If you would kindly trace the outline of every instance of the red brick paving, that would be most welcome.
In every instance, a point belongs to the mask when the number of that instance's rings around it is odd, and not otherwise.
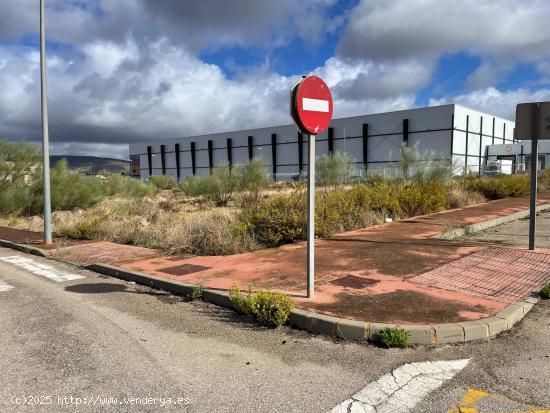
[[[103,262],[168,278],[215,288],[228,289],[235,283],[244,289],[250,281],[257,288],[279,290],[295,295],[296,306],[338,316],[372,321],[415,322],[451,322],[485,317],[504,308],[514,294],[520,299],[530,294],[534,284],[545,277],[540,272],[546,274],[545,263],[528,269],[537,276],[513,278],[515,265],[518,273],[525,270],[525,261],[516,259],[506,264],[498,264],[498,257],[486,255],[486,264],[496,259],[495,271],[477,269],[470,274],[470,265],[462,265],[461,257],[476,257],[488,248],[489,244],[468,243],[433,239],[447,225],[472,224],[511,214],[528,208],[527,197],[501,200],[376,226],[340,234],[331,239],[317,240],[316,245],[316,294],[313,300],[305,298],[305,271],[306,243],[301,243],[230,256],[209,256],[171,257],[150,249],[102,242],[58,248],[52,254],[70,261],[84,263]],[[370,285],[360,289],[336,285],[332,281],[349,275],[368,278]],[[162,269],[184,264],[207,267],[208,269],[179,276],[165,273]],[[451,275],[447,266],[459,259],[455,277]],[[432,273],[433,279],[422,282],[421,274]],[[540,196],[542,204],[549,201],[550,193]],[[507,275],[501,275],[503,265],[507,267]]]
[[[44,243],[44,237],[43,232],[36,232],[0,226],[0,239],[1,239],[22,244],[32,245],[36,247],[49,250],[49,249],[53,249],[71,244],[81,244],[90,242],[85,240],[71,239],[63,237],[53,236],[53,243],[48,245]]]
[[[523,299],[539,289],[542,284],[550,281],[550,254],[539,253],[526,250],[517,250],[505,248],[490,248],[483,251],[477,252],[428,272],[411,278],[410,282],[435,287],[442,289],[466,293],[482,297],[489,297],[509,303]]]
[[[126,262],[132,262],[143,259],[150,259],[163,256],[161,252],[152,249],[134,246],[110,243],[111,242],[91,242],[84,246],[79,245],[75,245],[57,249],[49,253],[50,255],[60,259],[81,264],[90,264],[100,262],[120,265]]]

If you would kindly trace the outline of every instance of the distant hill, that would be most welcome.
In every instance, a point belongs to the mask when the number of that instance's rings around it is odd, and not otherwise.
[[[129,161],[122,160],[118,159],[89,156],[58,155],[50,156],[50,162],[52,166],[56,165],[61,159],[66,159],[68,164],[69,169],[77,170],[91,174],[95,174],[103,170],[115,173],[122,173],[129,174]]]

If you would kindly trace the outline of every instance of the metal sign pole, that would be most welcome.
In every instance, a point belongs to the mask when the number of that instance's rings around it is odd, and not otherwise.
[[[535,250],[536,219],[537,187],[538,159],[539,117],[539,104],[533,104],[533,134],[531,144],[531,182],[530,205],[529,237],[529,250]]]
[[[40,0],[40,56],[41,78],[41,100],[42,122],[42,133],[43,137],[42,141],[43,161],[43,192],[44,214],[44,242],[47,244],[52,244],[51,210],[50,191],[50,175],[49,152],[49,136],[48,123],[47,100],[46,69],[45,24],[45,19],[44,6],[45,0]]]
[[[314,294],[314,239],[315,235],[314,216],[315,192],[315,141],[316,135],[309,134],[308,142],[308,184],[307,219],[307,298],[313,298]]]

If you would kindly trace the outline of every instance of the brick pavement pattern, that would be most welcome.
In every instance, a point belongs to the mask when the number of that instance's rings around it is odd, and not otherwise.
[[[550,281],[550,255],[526,250],[518,250],[507,248],[490,248],[472,254],[420,275],[412,277],[409,281],[418,284],[490,298],[510,303],[524,299],[538,290],[540,285]]]

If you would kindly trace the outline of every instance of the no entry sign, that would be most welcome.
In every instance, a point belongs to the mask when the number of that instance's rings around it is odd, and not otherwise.
[[[309,76],[301,79],[291,90],[291,116],[302,133],[317,135],[327,128],[332,118],[333,110],[333,103],[332,96],[328,87],[322,79],[316,76]]]
[[[327,128],[331,120],[333,112],[333,101],[329,88],[323,80],[316,76],[308,76],[300,79],[291,90],[290,101],[290,108],[291,116],[301,132],[308,135],[308,157],[307,188],[307,298],[314,298],[314,252],[315,238],[314,234],[315,182],[315,144],[316,136]]]

